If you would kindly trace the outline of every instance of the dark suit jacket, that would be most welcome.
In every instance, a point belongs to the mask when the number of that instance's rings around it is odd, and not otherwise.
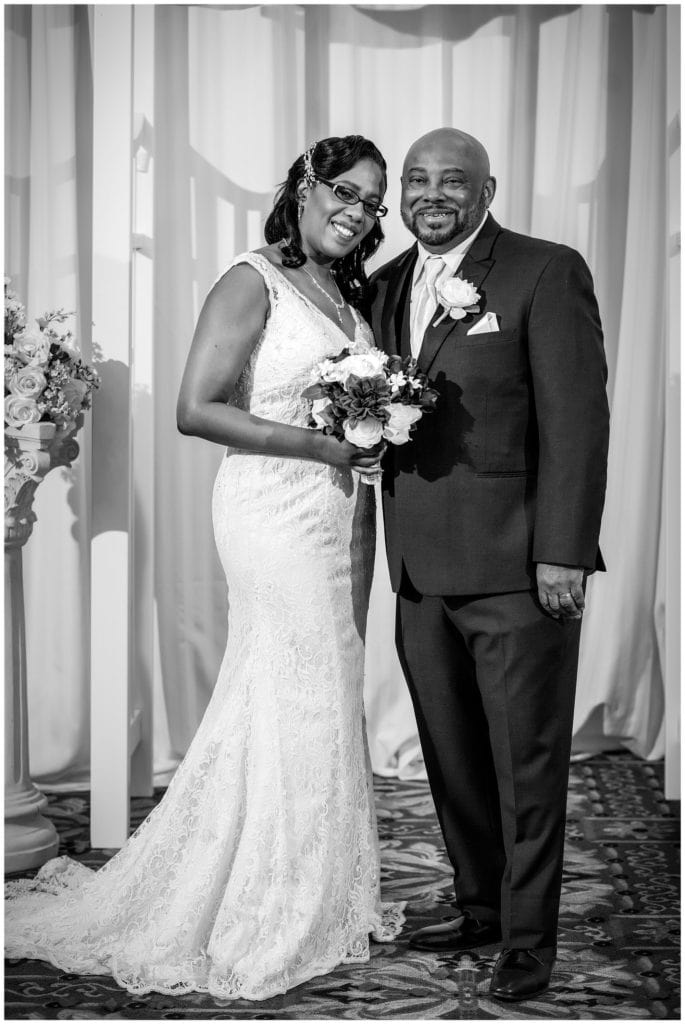
[[[403,561],[417,590],[430,596],[504,592],[534,587],[536,562],[603,568],[597,544],[605,493],[609,419],[602,331],[591,275],[581,256],[569,247],[502,230],[490,214],[457,273],[474,284],[481,295],[479,312],[426,329],[418,365],[433,380],[439,393],[438,407],[419,422],[408,445],[390,446],[384,461],[383,498],[387,550],[393,590],[399,587]],[[416,244],[372,275],[370,313],[377,344],[389,353],[409,354],[409,299],[417,249]],[[468,330],[488,311],[496,314],[500,332],[468,335]]]

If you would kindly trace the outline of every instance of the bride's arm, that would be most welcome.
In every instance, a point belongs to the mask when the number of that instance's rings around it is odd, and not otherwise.
[[[313,460],[357,469],[372,468],[379,462],[377,450],[364,450],[316,431],[260,418],[227,404],[243,369],[261,334],[269,309],[268,294],[261,275],[247,264],[239,264],[228,272],[211,290],[201,311],[183,376],[177,404],[177,424],[180,432],[256,453]]]

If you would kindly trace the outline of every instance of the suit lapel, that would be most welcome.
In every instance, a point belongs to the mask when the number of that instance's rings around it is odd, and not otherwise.
[[[409,355],[408,314],[408,300],[413,270],[416,260],[418,249],[416,244],[399,258],[389,281],[381,319],[381,334],[383,350],[389,354]]]
[[[485,224],[462,261],[455,276],[471,282],[479,291],[495,261],[492,255],[494,243],[501,229],[492,216],[488,214]],[[474,321],[469,317],[464,320],[455,320],[448,316],[436,327],[429,325],[425,332],[418,360],[419,368],[426,374],[446,339],[454,332],[453,341],[458,341],[461,336],[465,335]],[[445,308],[439,305],[432,322],[438,319]],[[480,305],[482,312],[483,298],[482,293]]]

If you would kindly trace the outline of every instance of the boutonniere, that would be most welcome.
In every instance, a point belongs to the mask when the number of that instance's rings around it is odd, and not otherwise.
[[[441,316],[434,322],[433,327],[437,326],[444,320],[447,315],[456,320],[462,319],[469,313],[479,313],[478,303],[481,297],[472,283],[458,277],[450,277],[437,286],[436,293],[441,305],[445,307]]]

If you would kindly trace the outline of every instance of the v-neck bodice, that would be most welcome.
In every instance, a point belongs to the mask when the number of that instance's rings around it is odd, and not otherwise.
[[[345,331],[325,314],[265,257],[258,253],[250,252],[236,257],[226,270],[245,262],[261,274],[268,290],[270,309],[262,334],[239,378],[232,403],[259,416],[280,422],[303,426],[307,424],[312,402],[302,398],[302,393],[310,384],[314,367],[322,360],[336,355],[353,341]],[[356,326],[354,339],[373,344],[372,330],[354,308],[353,315]]]
[[[269,265],[270,269],[278,275],[293,292],[296,296],[309,306],[310,309],[320,316],[329,321],[332,326],[340,331],[344,334],[348,344],[352,344],[358,338],[358,334],[360,327],[364,322],[360,314],[351,304],[347,304],[355,324],[355,330],[354,335],[351,339],[340,323],[337,323],[322,310],[284,274],[268,260],[259,253],[253,253],[252,255],[264,260]]]

